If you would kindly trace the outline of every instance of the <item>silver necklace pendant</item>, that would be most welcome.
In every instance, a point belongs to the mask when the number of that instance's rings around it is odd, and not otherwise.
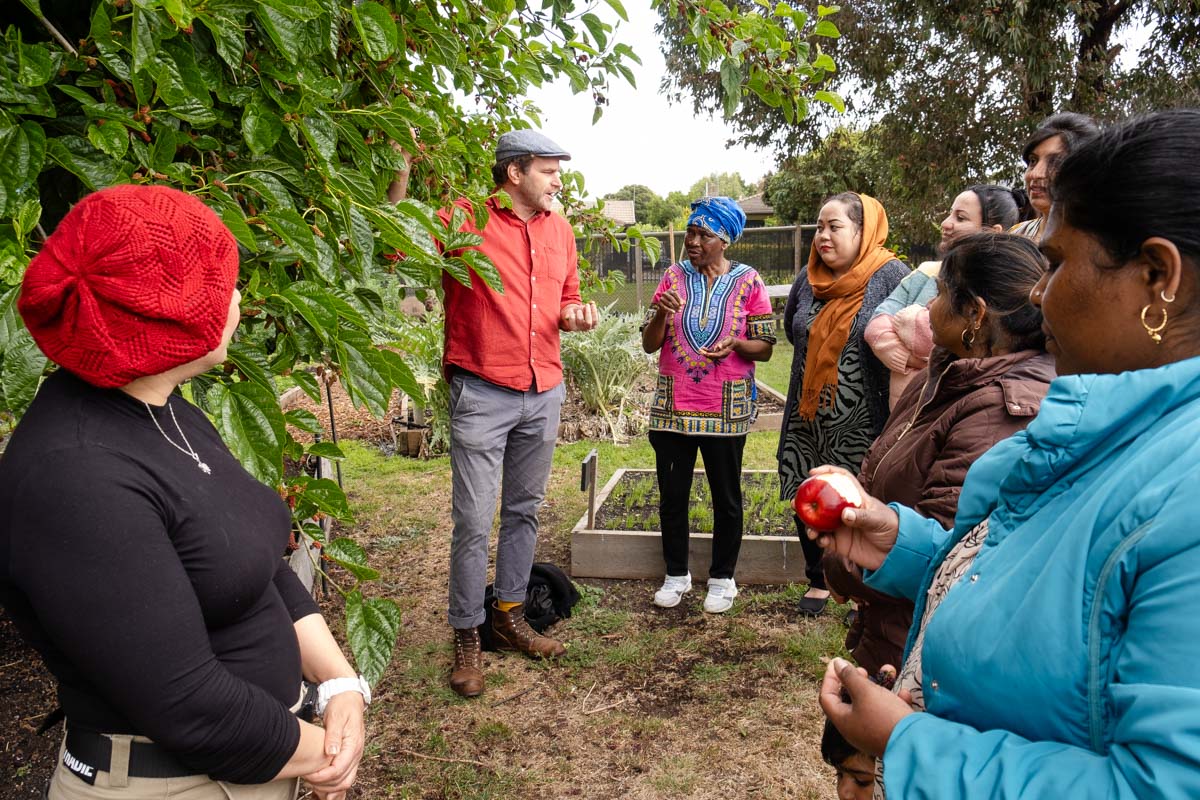
[[[199,455],[191,445],[178,422],[173,409],[168,398],[167,406],[176,429],[185,445],[181,446],[170,438],[162,428],[149,404],[144,401],[143,402],[155,426],[164,439],[176,449],[192,458],[198,468],[206,475],[210,475],[212,471],[210,467],[200,459]]]

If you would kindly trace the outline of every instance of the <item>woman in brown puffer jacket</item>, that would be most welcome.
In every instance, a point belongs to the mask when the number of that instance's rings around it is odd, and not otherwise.
[[[1046,353],[1041,313],[1029,301],[1029,293],[1044,272],[1045,262],[1033,242],[1006,234],[983,233],[963,238],[946,253],[938,280],[938,293],[928,306],[935,347],[923,379],[914,380],[900,397],[884,429],[864,459],[858,478],[868,493],[884,501],[904,504],[948,527],[952,527],[962,483],[971,464],[995,443],[1024,428],[1035,416],[1055,374],[1053,358]],[[857,568],[850,568],[837,556],[826,556],[823,563],[830,591],[858,601],[858,614],[845,643],[859,664],[874,674],[885,664],[899,665],[912,619],[913,603],[874,592],[862,583]]]

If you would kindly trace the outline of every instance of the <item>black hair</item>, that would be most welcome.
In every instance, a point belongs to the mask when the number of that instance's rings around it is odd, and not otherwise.
[[[968,186],[968,191],[973,192],[979,201],[981,209],[981,225],[986,228],[995,225],[1000,225],[1004,231],[1016,224],[1020,218],[1020,204],[1015,190],[997,185],[976,185]],[[1023,190],[1019,196],[1028,202]]]
[[[1011,192],[1018,209],[1018,216],[1017,221],[1022,222],[1035,219],[1039,214],[1032,204],[1026,191],[1022,188],[1011,188]]]
[[[826,763],[835,768],[839,768],[850,758],[860,753],[855,747],[848,742],[828,718],[826,718],[820,745],[821,757]]]
[[[1023,161],[1028,164],[1036,147],[1048,139],[1058,136],[1062,138],[1064,155],[1073,152],[1078,145],[1099,133],[1099,127],[1090,116],[1072,112],[1062,112],[1043,119],[1027,141],[1022,152]]]
[[[831,202],[840,202],[847,206],[847,214],[850,220],[861,229],[864,223],[864,211],[861,199],[855,192],[842,192],[828,197],[822,202],[821,207]]]
[[[1193,265],[1200,266],[1200,149],[1200,109],[1178,109],[1136,117],[1107,129],[1064,160],[1051,191],[1056,211],[1067,224],[1095,237],[1118,267],[1137,255],[1146,239],[1157,236],[1170,240]]]
[[[498,188],[505,185],[508,181],[508,166],[515,163],[522,174],[527,174],[533,162],[534,157],[531,153],[513,157],[496,163],[492,168],[492,175],[494,186]]]
[[[1029,293],[1045,272],[1046,262],[1036,245],[1028,238],[1003,233],[985,232],[966,236],[956,241],[944,254],[938,280],[945,286],[951,311],[963,317],[976,298],[986,301],[989,317],[1007,334],[1012,350],[1045,350],[1045,335],[1042,329],[1042,313],[1029,300]]]

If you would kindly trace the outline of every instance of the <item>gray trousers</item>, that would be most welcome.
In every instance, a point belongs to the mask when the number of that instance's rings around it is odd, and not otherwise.
[[[449,579],[449,624],[456,629],[472,628],[484,623],[489,539],[495,514],[498,489],[502,491],[494,587],[498,601],[524,602],[536,543],[538,511],[543,501],[551,466],[565,389],[562,384],[543,392],[510,390],[461,371],[452,376],[450,387],[450,410],[453,526]]]

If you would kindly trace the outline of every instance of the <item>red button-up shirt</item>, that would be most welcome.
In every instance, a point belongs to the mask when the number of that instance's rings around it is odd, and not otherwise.
[[[580,303],[576,245],[571,224],[554,212],[538,212],[527,223],[492,197],[487,202],[489,221],[482,231],[475,227],[470,203],[462,198],[455,204],[467,212],[468,220],[462,229],[480,234],[485,241],[476,248],[489,256],[500,274],[505,294],[494,291],[472,270],[470,288],[444,273],[445,331],[444,364],[461,367],[495,384],[520,391],[527,391],[535,384],[538,392],[552,388],[562,381],[560,342],[561,311],[568,305]],[[439,213],[444,222],[450,220],[450,209]]]

